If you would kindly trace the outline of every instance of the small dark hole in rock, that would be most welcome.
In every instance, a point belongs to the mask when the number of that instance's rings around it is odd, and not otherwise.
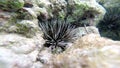
[[[31,8],[33,7],[33,5],[29,3],[26,3],[25,2],[24,7]]]

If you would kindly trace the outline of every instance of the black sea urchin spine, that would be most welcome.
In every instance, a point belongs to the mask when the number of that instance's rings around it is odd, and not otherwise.
[[[120,37],[119,33],[120,29],[120,7],[119,9],[120,6],[115,6],[117,7],[106,8],[106,13],[103,19],[104,20],[101,20],[99,24],[96,26],[98,27],[101,34],[103,36],[114,39],[115,40],[120,40],[120,38],[118,37]],[[103,34],[106,33],[107,32],[107,34]]]
[[[43,22],[39,22],[39,25],[44,34],[43,38],[46,40],[45,46],[47,47],[54,46],[56,48],[57,47],[61,47],[64,51],[65,48],[63,47],[67,46],[60,43],[63,42],[67,42],[72,40],[73,34],[70,32],[72,31],[74,27],[69,23],[64,20],[65,21],[62,21],[58,19],[51,19]]]

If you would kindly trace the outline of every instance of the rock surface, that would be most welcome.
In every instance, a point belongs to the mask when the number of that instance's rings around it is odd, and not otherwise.
[[[73,30],[73,31],[75,34],[75,39],[82,37],[88,34],[94,33],[95,34],[99,34],[98,28],[97,28],[94,26],[90,26],[86,27],[80,27]]]
[[[87,35],[76,41],[74,45],[69,48],[64,52],[58,55],[54,55],[51,59],[52,62],[46,63],[45,66],[47,68],[47,67],[58,68],[119,68],[120,64],[120,57],[119,59],[120,53],[120,42],[116,41],[115,41],[101,37],[97,34],[90,34],[88,35]]]
[[[109,52],[109,49],[106,49],[107,45],[111,50],[112,46],[110,48],[109,45],[107,43],[105,47],[103,44],[106,40],[107,39],[103,39],[102,40],[100,36],[92,35],[86,36],[80,39],[84,40],[80,43],[77,42],[72,46],[65,51],[65,52],[58,55],[54,55],[50,53],[49,48],[48,49],[44,49],[42,45],[45,42],[42,37],[42,33],[39,28],[37,18],[39,14],[42,20],[44,20],[54,17],[64,18],[67,12],[67,2],[64,0],[15,0],[17,1],[9,0],[0,1],[0,48],[0,68],[60,68],[80,68],[86,67],[91,68],[95,68],[98,64],[102,64],[101,61],[95,64],[93,63],[96,62],[91,60],[93,59],[94,61],[94,57],[96,58],[95,60],[98,61],[97,57],[101,59],[102,59],[97,52],[98,56],[93,55],[96,54],[96,50],[98,52],[102,52],[102,55],[107,54],[106,58],[107,57],[111,54],[112,51]],[[94,0],[70,0],[68,1],[69,5],[69,9],[72,11],[72,15],[69,15],[69,22],[72,22],[78,20],[78,18],[83,17],[87,15],[88,16],[86,20],[83,22],[87,22],[88,20],[92,20],[95,24],[98,22],[95,22],[99,20],[104,16],[105,12],[105,9]],[[113,45],[117,51],[115,51],[115,58],[111,58],[114,60],[119,54],[117,49],[119,49],[118,44],[113,44],[111,43],[115,41],[110,40],[110,41],[107,42]],[[92,27],[90,27],[90,32],[95,29],[96,31],[96,28]],[[96,45],[96,44],[97,44],[99,43],[101,47],[99,50]],[[81,45],[85,45],[84,46],[82,50]],[[108,61],[103,59],[106,63]],[[92,17],[90,16],[89,18],[89,14],[92,15]],[[91,12],[88,14],[85,12]],[[90,48],[87,49],[88,45]],[[119,63],[115,61],[116,62],[115,64]],[[90,44],[94,44],[94,45],[90,45]],[[108,67],[110,63],[108,63]],[[98,39],[95,38],[98,37]],[[95,46],[96,49],[94,49]],[[110,58],[107,59],[110,60]],[[93,67],[91,66],[92,64],[93,66]],[[98,42],[95,41],[97,40]],[[114,63],[113,66],[114,68]],[[102,45],[101,43],[102,41]],[[107,52],[108,50],[108,54]]]
[[[22,7],[24,6],[24,0],[18,0],[13,2],[13,1],[6,0],[1,2],[0,3],[0,8],[2,6],[4,6],[0,10],[0,68],[37,68],[41,68],[42,64],[38,62],[36,62],[36,59],[38,55],[39,51],[40,50],[42,49],[42,45],[44,42],[44,41],[41,35],[42,35],[42,33],[39,28],[37,19],[37,16],[33,10],[30,12],[29,12],[30,10]],[[11,4],[9,5],[12,6],[14,5],[14,7],[10,7],[5,5]],[[7,4],[1,4],[1,3],[5,3]]]
[[[84,0],[86,1],[82,0],[71,0],[69,1],[71,8],[71,9],[73,12],[73,14],[71,16],[75,17],[73,19],[69,18],[72,20],[77,20],[81,18],[82,16],[83,19],[81,20],[85,22],[82,23],[84,23],[88,22],[89,18],[90,20],[91,18],[93,25],[97,24],[98,20],[100,20],[104,15],[106,11],[105,10],[105,9],[94,0]]]
[[[120,5],[120,1],[118,0],[97,0],[97,2],[98,2],[102,5],[107,8],[112,7],[119,6]]]
[[[11,11],[16,11],[24,6],[24,1],[22,0],[15,0],[17,1],[11,0],[1,0],[0,3],[0,8],[4,10]]]
[[[39,50],[43,49],[42,48],[42,44],[44,43],[40,43],[45,41],[40,37],[36,38],[38,37],[31,38],[27,38],[18,34],[9,34],[3,33],[1,34],[0,32],[0,68],[33,68],[31,67],[35,68],[36,64],[40,65],[39,66],[38,68],[40,68],[42,64],[37,62],[36,61],[37,56],[39,52]]]

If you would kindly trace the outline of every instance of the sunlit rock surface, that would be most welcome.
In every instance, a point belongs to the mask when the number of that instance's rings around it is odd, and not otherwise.
[[[90,34],[86,36],[85,36],[80,39],[77,40],[74,45],[69,48],[64,52],[58,55],[54,55],[52,59],[51,57],[51,61],[53,62],[50,63],[48,63],[44,66],[47,68],[47,67],[58,68],[119,68],[120,64],[120,57],[119,59],[120,53],[120,42],[111,40],[106,38],[101,37],[97,34]]]
[[[119,67],[119,61],[118,63],[117,61],[119,55],[119,43],[108,39],[102,38],[98,35],[94,34],[92,34],[85,36],[80,39],[79,39],[63,53],[56,55],[58,54],[52,54],[49,49],[43,47],[44,42],[45,42],[42,37],[42,33],[38,25],[37,15],[41,15],[41,19],[44,20],[54,17],[64,18],[67,12],[67,2],[64,0],[18,0],[15,2],[8,0],[4,0],[6,1],[0,1],[0,50],[0,68],[101,68],[105,67],[102,65],[104,65],[109,68],[115,68]],[[105,13],[105,9],[94,0],[70,0],[68,1],[69,5],[71,11],[72,9],[72,15],[69,15],[69,22],[72,22],[78,20],[78,18],[83,16],[88,14],[87,13],[85,12],[90,12],[90,16],[92,14],[93,18],[89,17],[89,13],[88,15],[88,19],[83,22],[88,22],[88,20],[92,20],[92,22],[96,24],[98,20],[102,18],[103,17]],[[110,57],[110,56],[113,52],[114,57]],[[8,6],[10,1],[10,7]],[[89,31],[91,32],[92,27]],[[3,7],[1,9],[1,6],[5,6]]]
[[[17,1],[13,0],[0,0],[0,8],[4,10],[11,11],[16,11],[20,9],[24,6],[24,1],[22,0],[15,0]]]
[[[36,62],[36,59],[38,55],[39,51],[40,50],[42,49],[42,45],[44,42],[43,38],[42,37],[42,33],[39,28],[37,19],[36,19],[35,20],[35,15],[37,14],[32,14],[32,11],[30,14],[29,9],[25,9],[24,10],[23,5],[17,4],[20,3],[24,3],[24,1],[20,0],[22,1],[20,2],[15,1],[15,2],[11,1],[10,3],[12,2],[13,2],[13,6],[14,5],[16,4],[20,6],[15,6],[10,8],[7,6],[0,9],[0,68],[37,68],[35,67],[41,68],[42,64],[38,62]],[[0,7],[4,5],[6,5],[8,3],[7,0],[4,1],[4,2],[6,1],[7,2],[6,4],[1,4],[1,0],[0,3]],[[16,11],[21,10],[18,12]],[[20,9],[22,8],[23,10]],[[21,1],[19,0],[17,0],[19,1]],[[5,10],[3,9],[5,8]],[[12,4],[11,5],[12,7]],[[12,10],[13,9],[15,10]],[[37,15],[36,17],[37,18]]]
[[[120,5],[120,0],[95,0],[98,2],[102,5],[107,8],[111,7],[115,7]]]
[[[94,33],[95,34],[99,34],[98,28],[97,28],[93,26],[90,26],[86,27],[80,27],[73,30],[73,31],[75,34],[74,40],[75,39],[76,39],[84,36],[88,34]]]
[[[45,20],[50,18],[53,17],[57,17],[62,19],[65,18],[67,11],[70,12],[68,16],[69,22],[73,22],[81,18],[82,17],[84,17],[84,15],[88,16],[84,22],[84,23],[88,21],[86,20],[92,19],[94,23],[94,25],[97,24],[98,21],[104,16],[105,12],[106,12],[104,8],[94,0],[84,0],[86,1],[80,0],[67,0],[69,1],[63,0],[58,1],[60,0],[32,0],[34,1],[29,0],[25,0],[25,4],[29,3],[32,4],[33,4],[32,10],[36,13],[40,15],[41,15],[41,19]],[[31,10],[30,12],[32,13]],[[89,16],[92,15],[91,17]],[[26,8],[28,8],[27,6]],[[37,13],[38,12],[40,13]]]

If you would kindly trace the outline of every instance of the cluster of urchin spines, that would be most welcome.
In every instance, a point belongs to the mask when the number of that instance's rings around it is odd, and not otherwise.
[[[73,37],[73,33],[71,32],[74,28],[74,26],[70,24],[70,23],[65,20],[58,19],[52,18],[45,21],[40,21],[38,17],[39,22],[39,26],[43,32],[43,37],[46,41],[44,45],[46,47],[51,47],[52,49],[55,48],[60,47],[64,52],[65,49],[67,44],[65,43],[71,41]]]
[[[106,36],[105,37],[112,38],[112,39],[116,40],[118,35],[119,36],[119,30],[120,30],[120,9],[119,8],[120,6],[116,6],[116,7],[110,7],[110,8],[106,8],[106,14],[104,15],[104,18],[98,23],[97,27],[99,28],[99,31],[100,31],[101,35],[103,32],[114,32],[115,35],[117,36],[114,38],[112,35],[109,34]],[[116,39],[115,39],[116,38]]]

